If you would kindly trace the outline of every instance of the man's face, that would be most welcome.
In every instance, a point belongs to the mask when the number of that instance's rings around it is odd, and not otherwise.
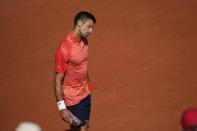
[[[87,38],[85,37],[89,37],[87,36],[92,33],[93,29],[94,22],[93,21],[89,19],[90,20],[88,20],[84,22],[81,21],[81,24],[79,26],[79,31],[82,37]]]

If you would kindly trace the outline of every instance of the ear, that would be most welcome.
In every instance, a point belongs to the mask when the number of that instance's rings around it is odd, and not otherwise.
[[[81,20],[78,20],[78,24],[80,27],[83,23]]]

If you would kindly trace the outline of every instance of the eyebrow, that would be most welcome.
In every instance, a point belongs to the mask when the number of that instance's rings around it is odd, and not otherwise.
[[[93,25],[89,24],[91,25],[88,25],[88,26],[93,28]]]

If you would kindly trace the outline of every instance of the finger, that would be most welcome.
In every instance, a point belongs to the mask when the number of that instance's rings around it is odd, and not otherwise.
[[[68,118],[67,120],[64,116],[62,119],[63,120],[66,122],[68,122]]]
[[[67,118],[67,120],[71,125],[72,121],[70,117],[69,115]]]
[[[69,121],[65,119],[64,121],[67,123],[71,123]]]
[[[68,123],[70,122],[68,120],[64,120]]]
[[[62,120],[66,121],[66,120],[63,116]]]

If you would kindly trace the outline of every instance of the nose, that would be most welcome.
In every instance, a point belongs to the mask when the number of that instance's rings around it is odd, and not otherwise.
[[[93,32],[93,28],[90,28],[89,31],[91,34]]]

